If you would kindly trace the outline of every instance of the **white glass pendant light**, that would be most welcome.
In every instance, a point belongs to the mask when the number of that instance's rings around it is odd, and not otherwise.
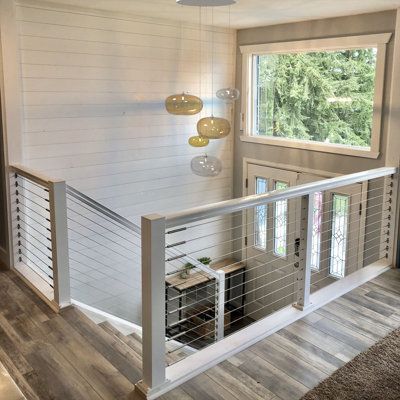
[[[224,89],[219,89],[216,93],[217,98],[218,98],[226,102],[232,102],[238,100],[240,96],[240,92],[238,89],[234,88],[222,88]]]
[[[217,157],[205,155],[203,156],[198,156],[193,158],[191,162],[191,166],[192,172],[196,175],[206,177],[211,177],[219,175],[222,169],[222,163]]]
[[[207,7],[224,6],[231,5],[236,3],[236,0],[176,0],[176,3],[181,5],[190,6]]]
[[[225,88],[219,89],[216,93],[217,98],[226,102],[233,102],[239,99],[240,95],[240,91],[236,88],[234,88],[228,87],[230,88]],[[228,20],[228,28],[230,31],[231,21],[230,7],[229,5]]]

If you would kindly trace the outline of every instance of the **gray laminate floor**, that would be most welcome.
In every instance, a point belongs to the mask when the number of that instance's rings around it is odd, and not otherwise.
[[[162,400],[296,400],[341,366],[385,336],[392,330],[400,326],[400,270],[391,270],[385,273],[247,349],[203,373],[163,396]],[[12,271],[0,272],[0,360],[28,400],[126,400],[134,385],[141,377],[141,339],[133,334],[125,335],[106,322],[97,325],[73,306],[57,315],[35,296]],[[15,387],[11,384],[12,389],[7,390],[0,386],[0,400],[14,400],[11,396]]]

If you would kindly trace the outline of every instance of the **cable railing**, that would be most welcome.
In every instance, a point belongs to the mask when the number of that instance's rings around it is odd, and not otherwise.
[[[396,168],[379,168],[367,171],[203,206],[166,216],[154,215],[142,217],[143,350],[144,354],[143,379],[137,386],[137,390],[153,393],[186,380],[235,351],[223,348],[239,343],[237,337],[251,344],[251,336],[264,334],[257,328],[265,321],[280,321],[283,315],[305,312],[316,305],[310,299],[329,295],[331,286],[342,290],[365,271],[372,274],[390,265],[393,233],[392,217]],[[172,360],[170,356],[186,346],[198,349],[198,353],[188,356],[184,353]],[[197,269],[187,258],[207,264],[210,271]],[[177,344],[171,349],[170,342]]]
[[[10,167],[11,202],[13,214],[13,234],[15,269],[22,279],[46,301],[53,309],[57,310],[70,305],[70,294],[66,213],[66,205],[65,182],[45,176],[22,166],[15,165]]]

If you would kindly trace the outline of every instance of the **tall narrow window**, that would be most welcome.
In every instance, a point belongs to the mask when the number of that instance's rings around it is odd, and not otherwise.
[[[254,237],[254,241],[255,247],[260,248],[266,251],[267,241],[267,206],[255,206]],[[256,194],[262,194],[268,192],[268,182],[266,178],[256,177],[256,183],[255,181],[256,190]]]
[[[287,246],[287,217],[288,205],[287,200],[282,200],[274,203],[274,252],[276,256],[285,257],[287,254],[286,248]],[[286,182],[276,181],[275,184],[275,190],[280,190],[285,189],[289,186]]]
[[[321,269],[320,268],[321,239],[322,215],[322,206],[323,196],[322,192],[318,192],[314,194],[313,211],[313,218],[312,241],[311,266],[312,269],[317,270]]]
[[[345,276],[346,255],[348,234],[349,202],[349,196],[337,194],[333,194],[332,203],[332,223],[331,244],[330,265],[329,269],[330,275],[340,278]]]

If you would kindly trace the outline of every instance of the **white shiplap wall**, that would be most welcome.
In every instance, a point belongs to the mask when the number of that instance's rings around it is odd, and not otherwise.
[[[203,178],[191,174],[190,161],[194,156],[203,154],[204,150],[191,148],[186,142],[196,131],[196,121],[212,112],[212,95],[219,88],[233,85],[234,78],[235,33],[226,29],[192,26],[174,22],[66,8],[53,8],[39,2],[18,2],[17,9],[22,79],[24,122],[23,135],[23,158],[26,165],[54,176],[66,179],[67,183],[135,222],[139,222],[141,215],[153,212],[164,213],[230,198],[232,194],[232,136],[220,141],[213,141],[207,149],[207,154],[218,156],[223,161],[223,172],[216,178]],[[70,233],[72,292],[75,299],[140,324],[140,258],[132,244],[133,253],[129,256],[130,243],[98,224],[108,227],[107,221],[89,213],[91,221],[79,220],[78,214],[71,212]],[[201,95],[206,105],[202,113],[192,117],[168,115],[163,106],[166,96],[183,91]],[[232,106],[214,99],[214,115],[232,119]],[[209,250],[200,256],[218,256],[214,238]],[[203,10],[203,22],[210,21],[210,11]],[[86,213],[85,209],[70,202],[77,212]]]
[[[202,178],[194,176],[190,170],[190,159],[204,151],[187,146],[187,139],[196,132],[195,126],[200,115],[190,117],[169,115],[164,108],[164,98],[170,94],[186,91],[199,95],[200,69],[202,85],[201,95],[207,105],[201,116],[211,114],[211,74],[214,69],[214,90],[233,84],[235,35],[232,31],[217,29],[213,34],[210,27],[203,26],[201,61],[200,57],[199,26],[188,26],[173,22],[148,20],[125,16],[39,7],[20,3],[17,8],[23,82],[24,122],[24,160],[29,166],[66,179],[68,183],[123,215],[137,221],[140,215],[151,212],[166,212],[231,197],[232,177],[232,138],[212,142],[206,152],[221,158],[225,170],[216,178]],[[214,114],[231,118],[231,106],[215,101]],[[211,18],[204,9],[203,22]],[[214,45],[210,42],[214,34]]]

